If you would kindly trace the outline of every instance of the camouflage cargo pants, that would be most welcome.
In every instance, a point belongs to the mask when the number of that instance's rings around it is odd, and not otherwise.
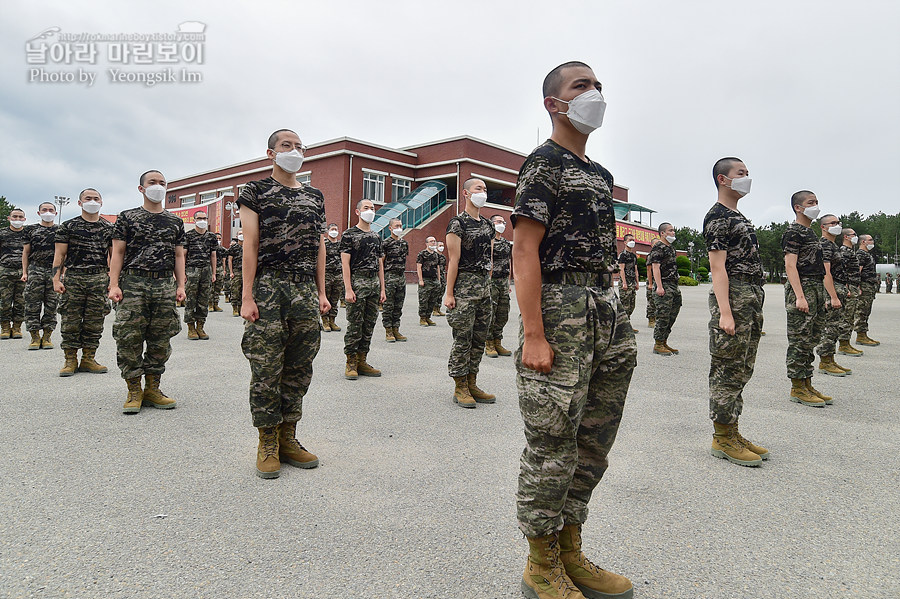
[[[382,321],[385,328],[399,328],[402,313],[402,309],[406,293],[406,283],[404,273],[385,272],[385,293],[386,299],[383,305]]]
[[[655,319],[656,317],[656,299],[655,286],[649,284],[646,288],[646,300],[647,298],[646,316],[648,320]]]
[[[318,295],[313,277],[298,277],[275,271],[263,271],[258,273],[254,282],[254,296],[259,312],[259,319],[254,322],[246,322],[241,344],[242,350],[250,365],[251,373],[249,400],[253,426],[257,428],[272,427],[284,422],[298,422],[302,415],[302,400],[310,385],[313,371],[313,361],[319,350],[320,342]]]
[[[849,341],[851,336],[855,322],[858,305],[859,293],[858,288],[852,285],[846,285],[845,288],[847,293],[846,302],[841,312],[842,317],[838,337],[838,341]]]
[[[380,298],[380,282],[378,276],[374,274],[351,273],[351,285],[356,296],[356,301],[352,303],[347,303],[346,314],[347,324],[344,343],[344,355],[351,355],[361,353],[366,354],[370,351],[371,338],[377,318]]]
[[[440,283],[439,290],[435,295],[436,299],[432,307],[432,311],[440,311],[443,299],[446,293],[446,279],[442,278]],[[446,272],[442,275],[446,278]]]
[[[732,424],[738,421],[743,405],[742,391],[753,375],[758,347],[763,327],[763,307],[765,296],[762,286],[732,278],[729,282],[729,302],[735,325],[735,335],[730,335],[718,326],[721,314],[715,294],[711,290],[708,299],[710,313],[709,330],[710,369],[709,374],[709,401],[710,417],[713,421],[723,424]]]
[[[802,312],[796,308],[796,296],[789,282],[785,283],[785,306],[787,314],[787,328],[788,346],[786,354],[786,366],[788,379],[801,379],[812,377],[813,373],[814,348],[821,338],[825,317],[825,290],[822,280],[801,279],[801,284],[809,309],[808,313]]]
[[[213,284],[213,288],[212,295],[210,299],[210,303],[217,303],[226,282],[224,269],[220,263],[217,268],[216,273],[216,280]]]
[[[334,318],[338,316],[339,303],[344,297],[344,286],[341,272],[333,273],[326,272],[325,279],[325,288],[326,296],[331,306],[327,316]]]
[[[231,287],[230,294],[232,307],[240,312],[242,304],[242,294],[243,288],[242,271],[239,269],[235,269],[234,274],[230,281]]]
[[[61,322],[60,329],[62,340],[60,347],[66,349],[98,348],[103,331],[105,318],[109,311],[107,296],[109,280],[106,272],[83,274],[68,269],[64,277],[65,292],[60,297],[60,314]]]
[[[424,285],[418,286],[418,300],[419,306],[418,313],[421,319],[430,317],[435,306],[439,306],[442,295],[442,285],[436,280],[423,279]]]
[[[175,305],[175,280],[171,277],[155,279],[125,273],[119,282],[123,297],[116,307],[116,315],[112,332],[117,344],[117,362],[124,380],[147,374],[162,374],[165,370],[165,365],[171,354],[171,338],[182,331]]]
[[[485,270],[483,273],[459,272],[455,284],[454,293],[456,304],[454,308],[447,311],[447,322],[452,327],[453,342],[450,353],[448,365],[449,375],[455,377],[478,373],[488,333],[488,328],[491,316],[490,283],[488,274]]]
[[[629,284],[627,288],[621,288],[621,282],[618,294],[623,307],[630,318],[635,309],[637,289],[636,285]],[[649,306],[648,311],[649,313]]]
[[[28,269],[28,280],[25,285],[24,293],[25,305],[25,322],[27,331],[55,330],[57,323],[58,294],[53,290],[52,269],[31,265]]]
[[[854,326],[854,330],[858,333],[866,333],[869,329],[868,323],[876,293],[881,285],[877,283],[872,283],[862,282],[860,285],[860,292]]]
[[[203,267],[187,267],[185,290],[186,297],[184,315],[184,323],[190,323],[207,320],[208,310],[212,290],[211,266]]]
[[[669,338],[671,331],[680,311],[682,304],[682,296],[676,282],[663,282],[664,295],[660,296],[654,292],[656,309],[656,322],[654,330],[654,340],[659,341],[665,341]]]
[[[637,356],[633,329],[612,288],[604,289],[574,284],[543,284],[541,301],[544,331],[555,355],[551,373],[544,374],[522,366],[523,329],[520,317],[519,346],[516,355],[519,404],[524,423],[526,445],[521,457],[517,496],[517,517],[520,529],[529,537],[543,536],[559,530],[565,524],[585,523],[591,494],[608,467],[607,456],[615,440]]]
[[[510,284],[507,276],[499,279],[491,279],[490,286],[491,312],[491,317],[488,329],[488,339],[498,340],[502,340],[503,336],[503,330],[508,321],[510,306]]]
[[[23,322],[25,319],[25,310],[24,291],[26,283],[21,280],[22,274],[21,268],[14,268],[0,267],[0,321],[7,322]]]
[[[825,292],[826,301],[824,318],[821,337],[821,341],[816,348],[816,353],[820,356],[834,356],[837,343],[844,325],[847,300],[847,286],[843,284],[834,282],[837,296],[841,303],[841,308],[832,308],[830,296]]]

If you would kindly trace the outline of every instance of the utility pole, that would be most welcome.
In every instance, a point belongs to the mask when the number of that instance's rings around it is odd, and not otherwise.
[[[57,195],[55,198],[54,204],[58,206],[58,224],[61,224],[62,211],[63,207],[70,203],[70,198],[68,197]]]

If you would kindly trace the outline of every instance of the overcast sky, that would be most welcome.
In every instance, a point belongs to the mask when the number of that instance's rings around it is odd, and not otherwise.
[[[611,170],[618,184],[629,187],[631,201],[657,209],[654,224],[662,219],[697,229],[716,196],[710,172],[714,160],[729,154],[744,158],[754,180],[751,192],[739,207],[759,226],[791,217],[786,201],[795,190],[815,190],[825,212],[900,213],[896,175],[900,154],[900,3],[895,0],[818,1],[756,0],[740,3],[717,0],[513,1],[311,1],[263,0],[251,3],[191,1],[115,2],[104,0],[27,3],[3,0],[0,115],[0,194],[25,209],[34,222],[37,203],[93,186],[103,193],[106,213],[138,205],[137,178],[146,169],[159,168],[171,179],[262,156],[269,132],[285,126],[296,130],[307,144],[345,136],[396,147],[466,134],[526,153],[549,135],[549,120],[541,104],[540,81],[553,66],[572,59],[589,63],[603,84],[608,107],[603,127],[591,135],[587,154]],[[204,65],[175,65],[202,73],[201,83],[110,83],[105,42],[95,64],[44,65],[45,71],[95,71],[93,87],[77,83],[31,82],[25,42],[52,26],[64,33],[170,33],[186,20],[205,23]],[[159,72],[160,64],[122,69]]]

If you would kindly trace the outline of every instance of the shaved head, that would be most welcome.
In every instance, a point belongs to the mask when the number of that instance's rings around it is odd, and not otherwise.
[[[558,95],[560,86],[563,79],[563,74],[566,69],[574,67],[582,67],[590,69],[589,65],[579,61],[569,61],[556,67],[547,74],[543,82],[542,89],[543,97],[545,98]]]

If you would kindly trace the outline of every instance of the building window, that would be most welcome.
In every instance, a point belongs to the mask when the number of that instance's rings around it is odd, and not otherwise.
[[[296,177],[297,182],[306,185],[311,185],[311,172],[307,172],[305,173],[297,174]]]
[[[366,172],[363,179],[363,198],[371,201],[376,204],[384,204],[384,177],[385,176]]]
[[[215,200],[217,196],[217,191],[210,191],[201,193],[200,198],[200,204]]]
[[[396,202],[406,195],[410,193],[411,189],[411,181],[405,179],[393,178],[392,185],[392,202]]]
[[[196,194],[181,196],[180,201],[181,199],[181,207],[187,207],[194,206],[196,202]]]

